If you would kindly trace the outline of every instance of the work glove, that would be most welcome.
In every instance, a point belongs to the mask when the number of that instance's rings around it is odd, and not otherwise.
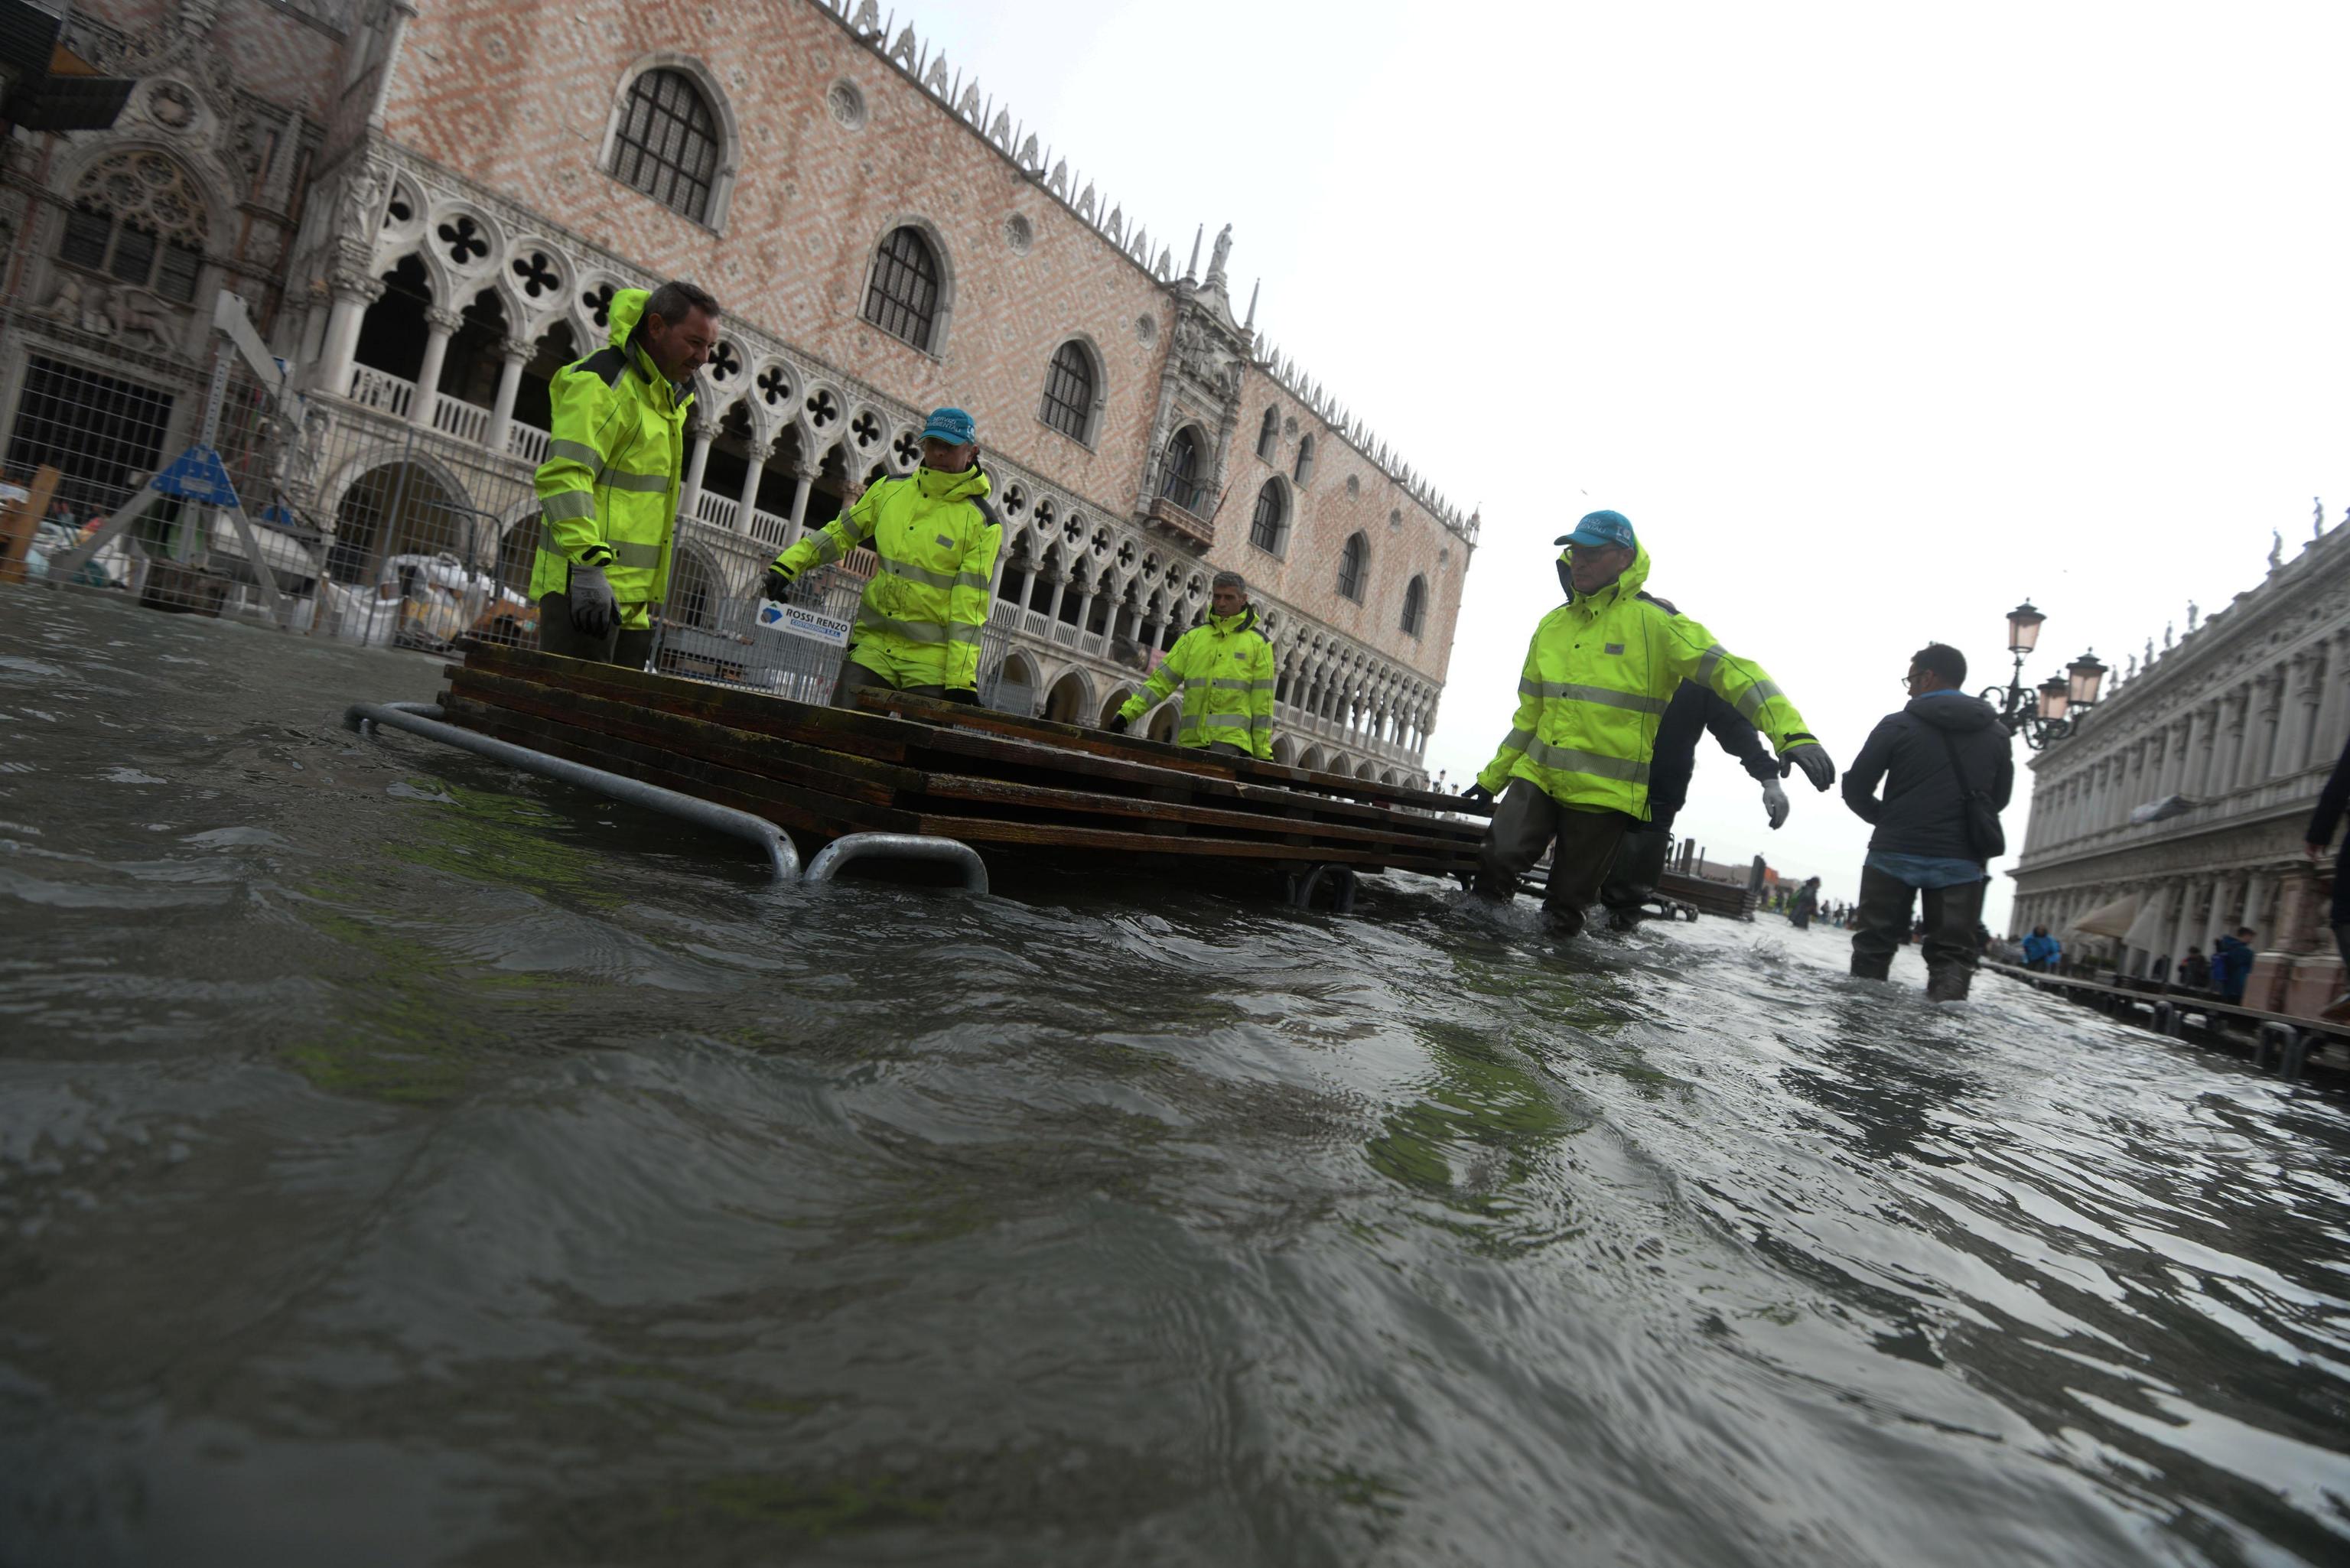
[[[785,599],[795,575],[777,563],[770,566],[765,575],[763,586],[763,597],[779,602]]]
[[[567,592],[573,628],[585,638],[602,638],[615,629],[619,622],[616,597],[601,567],[575,565],[570,570]]]
[[[1775,778],[1762,782],[1762,794],[1770,827],[1774,830],[1782,826],[1788,815],[1791,808],[1788,797]]]
[[[1835,767],[1825,749],[1817,740],[1806,733],[1799,732],[1790,738],[1779,759],[1781,777],[1786,777],[1793,768],[1800,767],[1816,790],[1825,792],[1835,778]]]
[[[1493,793],[1481,784],[1474,784],[1461,792],[1461,798],[1467,802],[1479,803],[1489,803],[1494,799]]]
[[[1129,722],[1126,715],[1120,713],[1113,716],[1107,727],[1111,733],[1123,734],[1127,732]]]
[[[966,705],[980,706],[980,700],[974,689],[948,689],[944,693],[945,701]]]

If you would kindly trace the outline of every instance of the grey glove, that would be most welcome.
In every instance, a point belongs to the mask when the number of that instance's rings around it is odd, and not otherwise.
[[[1473,784],[1461,793],[1461,799],[1471,803],[1481,804],[1493,801],[1493,793],[1481,784]]]
[[[567,592],[571,620],[576,630],[585,637],[600,638],[611,632],[619,625],[619,611],[615,595],[600,566],[574,566],[570,569]]]
[[[1835,767],[1823,746],[1816,740],[1807,736],[1793,738],[1780,757],[1782,777],[1785,776],[1792,767],[1800,767],[1816,790],[1825,792],[1835,779]]]
[[[1783,826],[1791,810],[1789,798],[1775,778],[1762,782],[1762,794],[1770,827],[1775,830]]]

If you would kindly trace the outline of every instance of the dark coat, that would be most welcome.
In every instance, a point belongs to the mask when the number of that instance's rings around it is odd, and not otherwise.
[[[1703,684],[1684,680],[1670,701],[1656,733],[1650,763],[1649,803],[1652,819],[1675,814],[1685,804],[1700,733],[1710,731],[1723,750],[1737,759],[1748,774],[1759,781],[1779,777],[1779,768],[1756,727],[1740,716],[1734,707]]]
[[[1903,710],[1881,720],[1843,778],[1843,796],[1853,812],[1877,826],[1868,846],[1872,850],[1950,859],[1980,859],[1966,840],[1962,789],[1953,772],[1945,733],[1952,738],[1969,784],[1988,794],[1995,806],[2003,810],[2012,797],[2014,774],[2011,738],[1988,703],[1956,692],[1935,692],[1912,699]],[[1886,786],[1881,801],[1875,793],[1881,779]]]
[[[2350,805],[2350,742],[2346,744],[2325,786],[2305,832],[2305,841],[2322,846],[2328,845]],[[2338,926],[2350,923],[2350,835],[2345,835],[2341,850],[2337,853],[2330,923]]]

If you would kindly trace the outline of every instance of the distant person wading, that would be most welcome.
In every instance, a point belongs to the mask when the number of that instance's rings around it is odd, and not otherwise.
[[[557,371],[549,388],[552,414],[548,456],[536,472],[542,525],[528,592],[539,606],[539,646],[551,654],[642,669],[651,655],[651,610],[665,598],[681,484],[685,419],[694,401],[692,376],[707,361],[717,340],[719,306],[712,296],[691,284],[672,281],[651,292],[624,288],[611,296],[609,345]]]
[[[1964,1000],[1979,956],[1974,936],[1985,897],[1988,860],[2004,850],[1997,818],[2012,795],[2013,766],[2010,736],[1989,704],[1962,691],[1968,665],[1959,649],[1936,642],[1913,654],[1903,683],[1911,695],[1904,708],[1880,721],[1846,774],[1842,790],[1848,807],[1875,826],[1862,872],[1850,971],[1855,976],[1887,980],[1892,957],[1910,930],[1911,910],[1922,893],[1929,996],[1938,1001]]]

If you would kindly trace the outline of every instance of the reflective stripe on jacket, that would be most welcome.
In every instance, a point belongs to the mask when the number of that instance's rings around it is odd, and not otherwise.
[[[528,591],[532,599],[567,588],[571,565],[601,566],[629,627],[649,626],[648,607],[664,598],[681,483],[686,412],[694,400],[691,383],[667,382],[643,348],[629,340],[650,295],[633,288],[616,292],[609,306],[609,346],[557,371],[549,386],[552,411],[548,455],[534,477],[540,505],[540,534]]]
[[[1662,716],[1683,680],[1694,680],[1719,694],[1783,752],[1790,738],[1807,730],[1799,713],[1760,667],[1728,653],[1701,625],[1639,595],[1651,564],[1644,546],[1616,582],[1592,595],[1577,597],[1543,618],[1530,644],[1519,685],[1520,701],[1511,731],[1477,782],[1498,795],[1512,778],[1525,778],[1562,805],[1617,810],[1647,821],[1653,743]]]
[[[1259,759],[1271,759],[1276,675],[1273,646],[1259,629],[1253,607],[1228,618],[1211,618],[1182,635],[1143,687],[1120,708],[1119,714],[1129,722],[1168,696],[1180,680],[1182,693],[1178,744],[1200,748],[1220,742],[1236,745]]]
[[[869,540],[880,565],[865,589],[850,639],[851,659],[902,685],[939,685],[951,690],[976,690],[983,630],[986,623],[1003,527],[987,498],[993,483],[978,464],[961,473],[940,473],[924,467],[906,478],[877,482],[843,514],[778,555],[775,566],[790,575],[831,563]]]

